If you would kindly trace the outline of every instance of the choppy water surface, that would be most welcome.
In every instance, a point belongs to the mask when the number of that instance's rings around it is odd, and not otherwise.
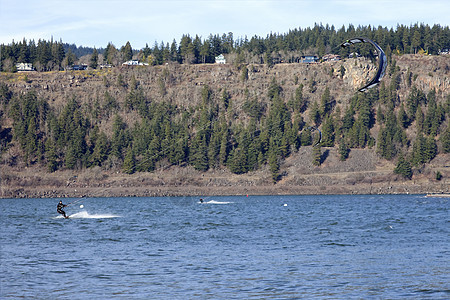
[[[0,199],[1,219],[1,283],[0,298],[63,299],[277,299],[314,298],[339,299],[353,298],[396,299],[412,298],[423,299],[450,299],[449,224],[449,198],[425,198],[420,195],[386,196],[286,196],[208,197],[202,205],[197,198],[88,198],[66,208],[71,218],[67,220],[57,216],[56,209],[58,199]]]

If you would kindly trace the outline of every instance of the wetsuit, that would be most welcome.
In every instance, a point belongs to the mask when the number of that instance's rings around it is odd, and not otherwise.
[[[64,217],[65,218],[69,218],[66,215],[65,211],[62,209],[67,206],[65,205],[60,201],[57,206],[57,212],[63,215]]]

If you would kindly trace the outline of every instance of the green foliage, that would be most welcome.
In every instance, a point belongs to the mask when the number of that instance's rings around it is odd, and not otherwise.
[[[444,132],[440,137],[440,141],[442,145],[442,149],[444,153],[450,153],[450,122],[449,124]]]
[[[134,152],[131,146],[127,150],[123,164],[123,172],[127,174],[131,174],[135,173],[136,169],[136,160]]]
[[[341,78],[343,78],[345,74],[346,69],[345,68],[343,65],[341,65],[340,70],[340,74]]]
[[[126,45],[121,48],[121,52],[123,57],[123,61],[127,61],[132,59],[133,54],[132,49],[130,42],[127,42]]]
[[[256,56],[269,66],[282,61],[295,62],[300,59],[299,54],[314,49],[320,57],[326,53],[327,49],[331,49],[333,53],[347,56],[350,50],[338,47],[342,41],[357,36],[364,36],[375,37],[390,59],[392,48],[400,54],[413,53],[422,49],[427,49],[428,53],[434,55],[438,54],[439,50],[445,48],[442,40],[450,35],[450,30],[448,26],[433,25],[415,24],[410,26],[398,25],[395,29],[384,27],[359,26],[356,28],[352,25],[338,29],[333,26],[318,24],[312,27],[291,30],[284,34],[270,34],[265,38],[258,37],[234,39],[233,33],[210,35],[203,39],[197,36],[182,35],[178,45],[175,40],[171,43],[156,42],[151,49],[147,44],[141,51],[145,58],[151,57],[153,64],[161,65],[170,62],[175,62],[189,64],[214,63],[215,57],[220,54],[236,54],[236,65],[246,63],[244,58]],[[7,45],[1,45],[0,65],[2,71],[14,71],[16,62],[32,63],[38,71],[59,70],[76,62],[77,58],[87,54],[91,55],[96,49],[66,44],[60,42],[40,40],[37,42],[33,40],[25,40],[18,42],[13,41]],[[103,49],[97,51],[103,54],[106,62],[116,66],[125,61],[132,59],[134,50],[129,41],[119,50],[111,42]],[[391,60],[389,71],[393,78],[391,88],[396,91],[400,77],[395,61]],[[373,59],[373,54],[368,46],[362,44],[360,54]],[[407,73],[407,85],[411,80],[411,74]],[[345,70],[341,65],[340,74],[344,76]],[[311,91],[315,91],[314,85]]]
[[[323,119],[329,112],[331,109],[331,98],[330,91],[328,87],[326,87],[324,92],[321,97],[321,101],[319,110],[321,118]]]
[[[411,179],[413,174],[410,162],[405,159],[402,153],[399,156],[397,164],[395,170],[394,168],[394,173],[402,175],[403,177],[407,179]]]
[[[349,156],[350,150],[347,145],[344,139],[343,138],[339,144],[338,153],[339,153],[339,157],[340,161],[345,161]]]
[[[96,69],[98,66],[98,52],[95,47],[94,49],[90,59],[90,63],[89,66],[94,69]]]
[[[412,153],[409,162],[415,165],[429,162],[440,151],[450,153],[449,129],[443,130],[442,125],[448,123],[449,103],[442,103],[443,95],[432,90],[426,95],[411,82],[411,89],[406,97],[398,92],[401,75],[394,61],[391,65],[393,82],[387,87],[382,83],[379,89],[373,89],[366,93],[357,93],[350,99],[334,98],[329,88],[312,78],[304,87],[296,74],[293,79],[297,86],[295,90],[284,81],[278,82],[275,77],[265,83],[269,87],[262,93],[243,87],[242,91],[204,85],[199,92],[200,102],[188,101],[189,105],[173,104],[170,87],[167,83],[168,73],[154,77],[158,84],[155,92],[139,85],[133,72],[118,72],[105,79],[105,91],[92,95],[92,101],[81,104],[75,95],[68,99],[63,107],[51,108],[33,92],[15,96],[4,84],[0,84],[1,121],[7,116],[12,122],[12,142],[21,148],[21,157],[26,164],[44,164],[50,173],[63,168],[78,169],[99,166],[121,169],[125,172],[151,172],[163,165],[171,164],[183,166],[189,164],[199,171],[224,167],[237,174],[250,172],[268,163],[274,183],[280,179],[280,163],[300,147],[314,144],[315,135],[305,125],[304,117],[312,125],[321,126],[322,142],[320,146],[334,147],[337,142],[340,160],[348,159],[350,148],[364,148],[376,145],[378,155],[387,159],[395,159],[398,153]],[[183,36],[181,46],[158,44],[151,50],[148,46],[143,50],[145,57],[152,56],[156,64],[171,61],[186,63],[203,63],[214,62],[214,56],[239,50],[242,57],[272,58],[273,63],[284,58],[282,52],[283,44],[276,46],[261,39],[231,44],[232,36],[211,36],[203,41],[198,37]],[[126,45],[119,51],[110,43],[103,55],[116,63],[130,53],[131,46]],[[320,166],[322,159],[320,147],[314,147],[313,163]],[[245,86],[248,79],[247,65],[239,64],[241,78]],[[324,37],[319,42],[316,36],[314,45],[329,47],[330,39]],[[237,101],[233,108],[232,98],[244,94],[243,102]],[[117,98],[120,93],[126,94],[125,99]],[[410,127],[418,128],[417,137]],[[278,35],[272,35],[272,42],[278,39]],[[321,95],[310,95],[320,90]],[[370,134],[378,134],[376,140]],[[393,43],[386,40],[388,47]],[[95,52],[91,57],[94,63]],[[439,149],[436,141],[439,137]]]
[[[315,166],[320,166],[322,162],[322,156],[321,149],[320,145],[318,146],[313,147],[312,156],[312,164]]]
[[[249,77],[248,76],[248,70],[247,66],[243,66],[241,70],[241,80],[242,82],[246,82],[247,81]]]
[[[334,122],[332,117],[328,117],[324,122],[322,128],[322,141],[321,145],[325,147],[332,147],[334,146],[335,138],[335,133]]]
[[[280,172],[280,163],[277,151],[278,150],[275,145],[275,142],[272,137],[270,140],[270,149],[268,157],[268,161],[272,177],[273,184],[279,181],[280,177],[279,170]]]
[[[437,154],[437,146],[436,142],[434,138],[430,136],[426,138],[420,134],[416,138],[416,139],[413,145],[412,160],[412,164],[417,165],[427,163],[433,159]]]

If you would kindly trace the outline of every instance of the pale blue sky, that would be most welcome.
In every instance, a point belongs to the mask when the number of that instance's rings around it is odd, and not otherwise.
[[[418,22],[433,25],[450,26],[450,0],[367,0],[259,0],[199,0],[195,1],[183,0],[54,0],[0,0],[0,43],[9,44],[12,40],[21,41],[24,37],[28,40],[51,39],[86,46],[106,47],[109,41],[118,47],[129,41],[134,49],[141,49],[147,44],[152,47],[155,42],[172,42],[174,38],[178,43],[183,34],[198,35],[205,39],[211,34],[220,34],[233,32],[235,38],[258,35],[264,37],[269,33],[287,33],[290,29],[312,27],[317,23],[333,25],[338,29],[349,24],[366,26],[370,25],[396,28],[398,23],[409,26]]]

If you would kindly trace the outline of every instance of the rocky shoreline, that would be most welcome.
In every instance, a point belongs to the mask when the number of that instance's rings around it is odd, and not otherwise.
[[[213,196],[266,195],[308,195],[357,194],[421,194],[433,196],[447,195],[450,192],[448,188],[439,183],[430,184],[430,183],[409,184],[404,182],[389,185],[383,184],[364,184],[329,186],[285,186],[279,185],[257,186],[235,186],[223,187],[217,186],[213,187],[209,186],[148,186],[110,187],[83,187],[79,188],[63,187],[17,187],[13,188],[7,187],[2,187],[0,195],[0,198],[68,198],[91,197],[154,197]]]
[[[129,175],[116,171],[103,169],[99,167],[86,169],[81,171],[66,170],[49,173],[38,167],[7,167],[3,165],[0,173],[0,198],[63,198],[94,197],[163,197],[248,195],[322,195],[353,194],[450,194],[449,176],[450,170],[447,166],[449,154],[440,155],[429,165],[413,176],[412,181],[392,173],[393,166],[379,163],[372,154],[373,150],[355,150],[348,161],[338,165],[334,163],[333,154],[327,162],[320,167],[313,167],[304,161],[308,154],[300,153],[286,160],[282,165],[283,178],[275,184],[272,181],[270,171],[267,167],[257,171],[239,175],[234,174],[225,168],[200,172],[189,166],[179,167],[175,166],[167,167],[153,173],[137,173]],[[437,170],[442,174],[442,180],[435,180]]]

